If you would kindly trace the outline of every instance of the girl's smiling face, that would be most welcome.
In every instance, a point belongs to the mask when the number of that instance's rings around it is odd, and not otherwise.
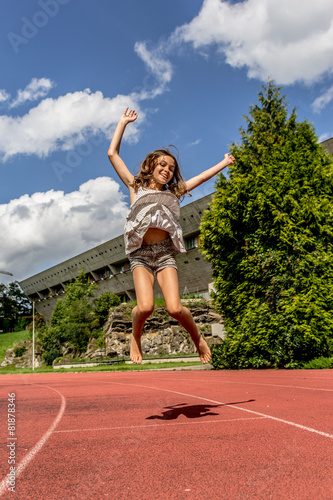
[[[173,177],[176,166],[173,158],[169,156],[165,155],[158,158],[157,162],[154,168],[151,179],[151,183],[157,190],[162,190],[164,185],[170,182]]]

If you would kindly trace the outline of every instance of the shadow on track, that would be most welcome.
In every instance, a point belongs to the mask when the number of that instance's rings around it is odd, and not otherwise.
[[[172,420],[177,419],[180,415],[184,415],[187,418],[191,418],[191,419],[204,417],[207,416],[215,416],[220,414],[210,411],[215,408],[239,404],[247,403],[255,401],[254,398],[246,401],[227,403],[216,405],[203,404],[199,405],[187,405],[187,403],[183,403],[166,407],[165,406],[166,411],[162,411],[162,415],[153,415],[145,418],[146,420],[153,419],[168,420]]]

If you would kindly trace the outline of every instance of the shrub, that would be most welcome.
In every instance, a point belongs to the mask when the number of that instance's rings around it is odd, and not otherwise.
[[[53,348],[48,351],[47,351],[43,354],[43,358],[45,362],[45,364],[50,366],[52,365],[54,360],[60,356],[61,356],[61,350],[60,350],[56,348]]]
[[[15,326],[14,325],[14,330],[15,332],[19,332],[24,330],[27,329],[30,323],[30,322],[28,319],[24,318],[19,318]]]
[[[302,368],[307,369],[329,369],[333,368],[333,357],[329,358],[326,358],[322,356],[323,357],[316,358],[302,365]]]
[[[26,348],[22,346],[23,347],[15,347],[14,349],[14,353],[16,357],[22,357],[25,352],[26,352]]]
[[[109,313],[111,307],[115,307],[120,305],[121,301],[120,297],[116,294],[108,291],[104,291],[95,301],[95,305],[94,312],[98,319],[100,326],[101,326],[107,321]]]

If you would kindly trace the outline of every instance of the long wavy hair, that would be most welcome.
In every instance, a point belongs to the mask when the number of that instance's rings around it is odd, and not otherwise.
[[[175,161],[175,167],[172,179],[168,183],[163,186],[163,190],[168,190],[176,196],[177,198],[182,199],[187,192],[185,182],[180,172],[180,169],[178,161],[175,155],[167,148],[163,148],[154,151],[148,154],[141,164],[139,172],[135,177],[133,182],[133,186],[136,192],[141,187],[148,187],[152,178],[153,172],[158,162],[158,159],[163,156],[169,156]]]

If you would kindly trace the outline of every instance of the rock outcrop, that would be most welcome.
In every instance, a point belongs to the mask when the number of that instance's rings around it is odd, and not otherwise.
[[[142,350],[144,356],[186,354],[196,353],[195,346],[186,330],[180,326],[178,322],[172,318],[166,313],[165,308],[156,308],[152,316],[147,319],[144,327],[142,339]],[[128,356],[130,349],[130,337],[132,332],[131,311],[125,304],[111,310],[108,320],[104,326],[105,342],[105,348],[94,349],[94,341],[89,345],[85,357],[91,359],[96,359],[105,357]],[[213,310],[208,303],[206,304],[202,302],[197,303],[193,302],[185,304],[189,307],[199,329],[209,345],[220,343],[223,336],[223,322],[222,317]],[[221,325],[222,336],[213,336],[212,331],[212,325]]]

